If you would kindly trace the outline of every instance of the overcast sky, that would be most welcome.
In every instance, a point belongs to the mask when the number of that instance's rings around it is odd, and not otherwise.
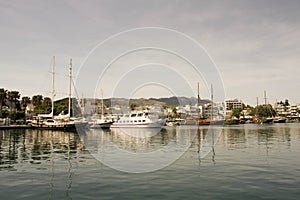
[[[200,94],[204,98],[209,98],[209,84],[215,84],[217,96],[220,92],[220,85],[211,81],[215,78],[217,82],[222,82],[226,98],[238,98],[252,105],[256,105],[256,96],[262,104],[264,91],[266,89],[269,103],[288,98],[292,103],[300,103],[300,55],[300,1],[266,1],[173,1],[169,0],[161,1],[122,1],[103,0],[97,1],[38,1],[8,1],[0,0],[0,86],[8,90],[18,90],[23,95],[43,94],[50,97],[51,83],[51,57],[56,55],[56,99],[67,95],[67,79],[69,58],[73,58],[74,78],[80,96],[99,96],[99,88],[103,88],[105,97],[118,96],[132,97],[169,96],[175,95],[194,96],[197,89],[197,77],[191,64],[184,61],[182,57],[169,53],[174,51],[192,61],[196,65],[206,65],[205,69],[198,67],[202,76]],[[148,30],[141,32],[130,32],[97,47],[101,43],[113,35],[127,30],[143,27],[160,27],[178,31],[177,37],[175,32]],[[158,49],[143,50],[124,56],[112,64],[108,70],[103,74],[104,67],[118,55],[139,47],[154,46]],[[198,42],[202,48],[197,49],[178,33],[185,34]],[[146,80],[145,82],[133,81],[133,79]],[[165,53],[158,48],[168,49]],[[195,52],[199,54],[197,62]],[[214,78],[210,79],[210,71]],[[125,88],[130,88],[128,92]]]

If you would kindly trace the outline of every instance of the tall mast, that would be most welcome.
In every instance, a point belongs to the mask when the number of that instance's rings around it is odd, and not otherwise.
[[[267,105],[267,102],[266,91],[264,91],[264,95],[265,105]]]
[[[200,91],[199,85],[199,81],[197,84],[197,108],[198,114],[198,118],[199,120],[201,116],[200,111],[201,111],[200,108],[200,96],[199,89]]]
[[[101,89],[102,103],[101,102],[102,106],[101,105],[102,113],[101,118],[103,121],[104,117],[104,111],[103,98],[103,89]]]
[[[55,89],[55,84],[54,86],[55,82],[55,56],[53,56],[53,60],[52,73],[52,109],[51,114],[53,118],[54,115],[54,105]]]
[[[68,109],[69,119],[71,116],[71,93],[72,79],[72,59],[70,59],[69,70],[69,102]]]
[[[198,81],[197,88],[197,93],[198,91],[197,100],[197,105],[199,108],[200,104],[200,100],[199,89],[199,83]]]
[[[211,83],[211,118],[213,121],[213,86]]]

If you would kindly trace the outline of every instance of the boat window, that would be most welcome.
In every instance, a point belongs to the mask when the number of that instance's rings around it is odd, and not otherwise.
[[[134,122],[137,122],[137,120],[134,120]]]
[[[138,120],[138,122],[141,122],[141,120]]]
[[[142,120],[144,122],[147,120]]]
[[[125,117],[129,117],[129,115],[127,114],[125,115],[123,116]]]
[[[131,114],[131,117],[136,117],[136,114]]]
[[[145,113],[145,116],[148,116],[148,113]]]
[[[138,117],[142,117],[143,115],[143,113],[139,113],[138,116]]]

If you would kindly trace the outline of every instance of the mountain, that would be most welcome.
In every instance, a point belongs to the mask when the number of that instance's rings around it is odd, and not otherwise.
[[[151,98],[147,99],[143,98],[135,99],[117,98],[114,98],[104,99],[104,105],[108,107],[112,105],[130,105],[134,104],[136,106],[150,106],[155,105],[173,107],[181,105],[181,106],[190,105],[196,105],[197,103],[197,98],[193,97],[187,98],[189,97],[178,97],[172,96],[174,97],[162,98]],[[205,104],[210,102],[210,100],[208,100],[202,99],[204,100],[200,100],[200,104]],[[96,102],[100,101],[97,98]]]

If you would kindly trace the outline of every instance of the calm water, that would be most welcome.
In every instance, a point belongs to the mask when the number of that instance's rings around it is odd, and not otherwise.
[[[205,127],[198,130],[193,127],[173,127],[164,129],[160,133],[147,138],[138,138],[131,136],[125,136],[115,131],[105,131],[95,130],[80,135],[73,133],[54,131],[22,130],[0,130],[0,199],[137,199],[299,199],[300,195],[300,124],[253,125],[225,126],[218,142],[214,149],[214,153],[210,152],[205,158],[199,159],[199,150],[207,131]],[[188,141],[192,135],[196,136],[191,145],[181,157],[170,165],[154,172],[136,174],[117,171],[103,164],[94,158],[90,153],[96,153],[92,148],[104,144],[113,144],[126,151],[136,153],[146,153],[160,149],[172,142],[181,140]],[[119,158],[115,154],[117,161],[125,158]],[[155,163],[155,159],[148,161]]]

